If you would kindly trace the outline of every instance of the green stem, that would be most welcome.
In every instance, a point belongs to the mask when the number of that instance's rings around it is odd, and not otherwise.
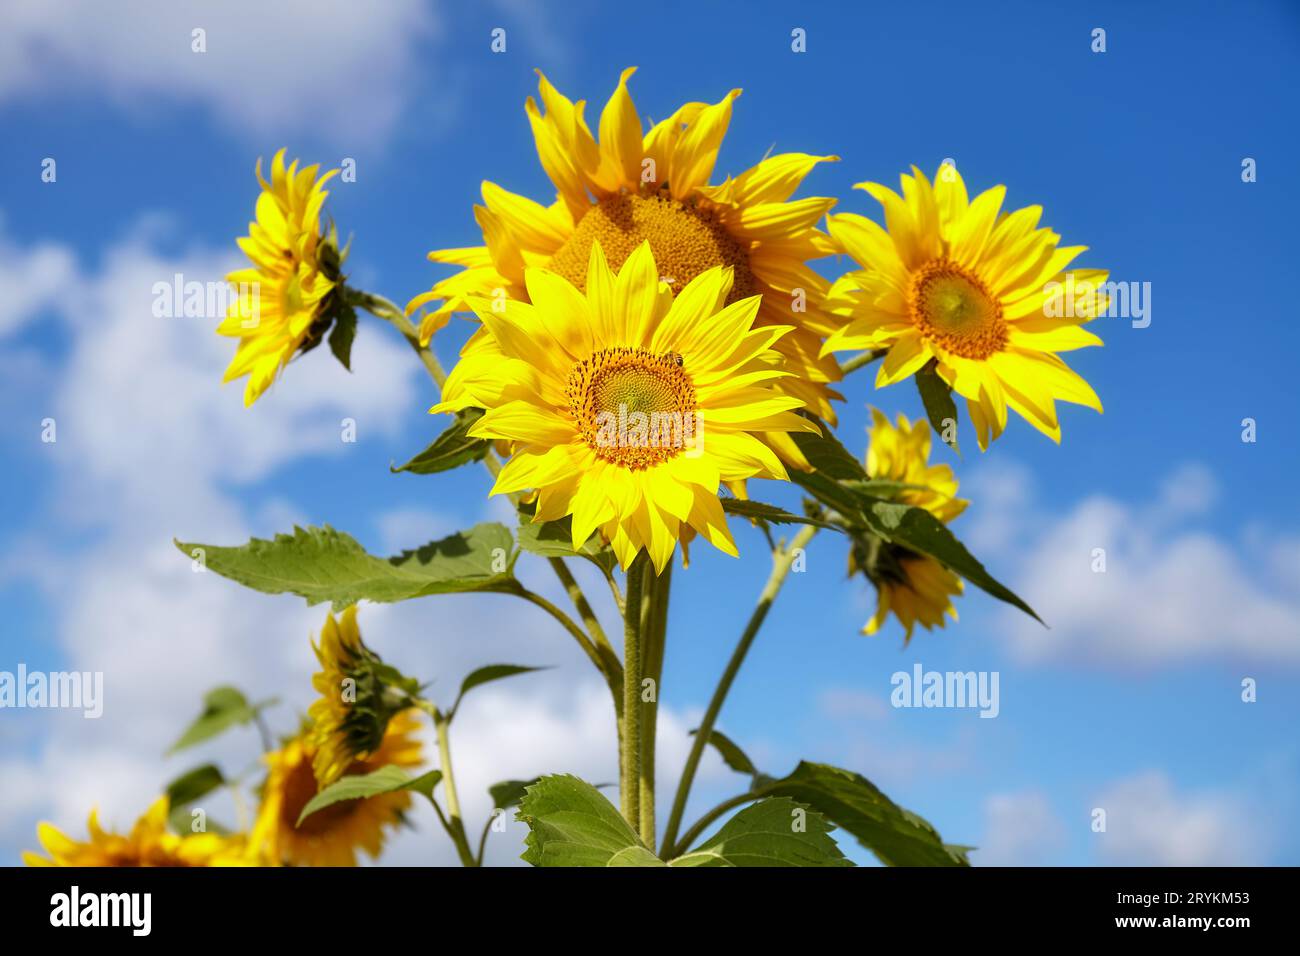
[[[655,819],[656,743],[658,704],[662,691],[662,674],[666,640],[667,615],[671,584],[672,563],[667,564],[662,574],[656,576],[652,563],[646,562],[646,589],[642,599],[642,680],[652,680],[653,695],[651,700],[643,704],[641,755],[639,828],[642,839],[651,850],[655,849],[656,826]]]
[[[597,665],[605,675],[614,697],[616,711],[621,718],[622,711],[621,691],[622,675],[622,665],[615,651],[584,593],[570,570],[560,557],[551,557],[549,561],[557,577],[565,588],[567,594],[594,641],[594,645],[601,662]]]
[[[720,679],[694,738],[674,799],[663,841],[664,847],[674,847],[689,793],[704,750],[707,745],[723,703],[748,652],[770,608],[790,571],[797,554],[805,547],[818,530],[815,526],[809,525],[801,528],[787,548],[780,548],[773,553],[773,568],[754,610]]]
[[[388,322],[396,328],[408,342],[428,371],[441,392],[448,376],[431,348],[421,344],[418,331],[406,316],[404,311],[394,303],[380,296],[351,288],[345,288],[345,301],[354,306],[359,307]]]
[[[664,843],[664,856],[670,859],[683,854],[714,821],[733,808],[762,798],[766,792],[763,788],[758,788],[723,801],[705,814],[685,832],[675,848]]]
[[[847,360],[841,364],[841,370],[846,376],[852,372],[868,365],[881,358],[887,353],[889,349],[877,349],[863,352]]]
[[[449,731],[450,719],[438,712],[435,717],[435,722],[442,774],[442,782],[448,805],[448,826],[463,866],[470,867],[477,865],[468,843],[455,782],[450,750]]]
[[[588,658],[601,672],[605,673],[604,661],[597,647],[582,629],[562,610],[544,597],[520,585],[518,589],[508,592],[515,594],[545,611],[560,624],[577,642]]]
[[[635,831],[640,828],[641,720],[641,708],[640,704],[642,652],[641,647],[641,608],[647,555],[642,551],[627,569],[624,651],[623,711],[623,731],[620,746],[620,785],[622,814]]]

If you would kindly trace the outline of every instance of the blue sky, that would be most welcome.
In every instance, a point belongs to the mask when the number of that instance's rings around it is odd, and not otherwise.
[[[408,546],[501,513],[477,468],[425,479],[387,472],[437,434],[432,388],[402,343],[375,321],[362,328],[350,377],[321,350],[306,357],[250,412],[218,377],[229,350],[200,319],[154,319],[148,289],[174,272],[214,279],[231,266],[256,193],[252,164],[279,148],[327,166],[354,157],[358,181],[334,184],[327,209],[353,242],[353,282],[402,302],[445,273],[423,259],[428,249],[478,243],[470,208],[484,178],[547,202],[554,193],[537,162],[522,101],[536,90],[535,66],[594,116],[628,64],[637,107],[657,121],[687,99],[715,100],[742,87],[717,174],[741,172],[772,148],[842,156],[810,175],[801,195],[839,196],[838,209],[879,217],[876,203],[851,185],[954,159],[972,191],[1006,183],[1009,207],[1042,203],[1045,222],[1119,280],[1151,283],[1151,326],[1099,320],[1104,346],[1068,356],[1103,398],[1105,415],[1068,406],[1060,448],[1017,419],[987,454],[963,431],[964,460],[951,460],[972,506],[953,529],[1049,622],[1045,631],[975,591],[959,601],[960,623],[904,644],[895,624],[873,639],[857,634],[874,601],[866,582],[844,580],[845,545],[820,534],[774,609],[719,724],[771,773],[813,758],[859,770],[987,863],[1299,863],[1300,517],[1292,501],[1297,467],[1293,234],[1300,201],[1291,166],[1300,149],[1292,92],[1300,82],[1300,12],[1289,3],[931,5],[926,12],[826,4],[661,3],[649,24],[595,3],[385,4],[378,12],[318,1],[306,27],[281,3],[252,38],[240,26],[241,5],[123,3],[114,16],[76,0],[19,9],[0,52],[0,393],[3,397],[0,667],[104,669],[109,697],[100,722],[58,712],[0,712],[0,860],[13,861],[42,817],[79,830],[92,802],[124,824],[168,778],[204,756],[247,763],[254,741],[234,737],[190,758],[160,758],[206,687],[224,681],[286,697],[281,726],[309,701],[307,636],[324,612],[189,572],[170,536],[229,543],[326,520],[378,550]],[[476,664],[507,659],[558,667],[488,691],[464,716],[456,751],[472,784],[563,769],[608,779],[613,758],[599,689],[555,628],[497,597],[458,597],[361,612],[367,637],[398,665],[450,686]],[[668,779],[767,572],[761,537],[737,526],[742,561],[704,552],[676,580],[665,682],[664,774]],[[927,669],[999,671],[1001,715],[889,708],[890,674],[919,662]],[[910,383],[874,392],[870,372],[846,381],[840,438],[861,453],[868,405],[920,414]],[[394,863],[451,859],[430,818],[393,848]],[[700,810],[741,783],[712,763],[701,778]],[[435,344],[448,365],[471,327],[459,319]],[[343,416],[358,420],[357,444],[337,440]],[[754,495],[790,505],[789,488],[758,487]],[[189,52],[191,28],[207,29],[208,53]],[[1092,548],[1107,548],[1107,574],[1090,572]],[[1108,809],[1108,833],[1089,829],[1093,807]],[[492,28],[507,29],[507,52],[489,52]],[[53,416],[59,441],[40,443],[41,419]],[[515,856],[516,833],[492,851],[501,863]],[[40,181],[42,158],[57,159],[57,183]],[[807,30],[807,53],[790,52],[793,28]],[[1240,701],[1244,677],[1258,681],[1258,702]],[[1241,182],[1245,157],[1257,160],[1258,181]],[[1245,417],[1257,420],[1258,441],[1240,440]],[[1090,51],[1096,27],[1106,29],[1106,53]]]

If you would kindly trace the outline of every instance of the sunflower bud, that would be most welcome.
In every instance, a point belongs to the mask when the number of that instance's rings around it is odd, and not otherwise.
[[[318,783],[323,787],[337,780],[353,764],[370,756],[381,744],[390,720],[397,714],[411,707],[419,685],[382,661],[362,640],[356,620],[356,606],[349,606],[336,621],[332,613],[326,618],[319,645],[312,645],[322,669],[313,676],[313,686],[321,696],[308,708],[312,721],[311,738],[316,750],[312,764]]]

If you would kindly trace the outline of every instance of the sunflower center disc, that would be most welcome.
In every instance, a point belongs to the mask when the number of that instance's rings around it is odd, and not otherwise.
[[[656,354],[643,349],[615,348],[602,350],[572,367],[566,392],[579,434],[601,459],[635,470],[648,468],[675,457],[699,439],[696,394],[681,357],[674,353]]]
[[[1007,327],[999,304],[979,279],[953,263],[944,260],[927,264],[915,277],[909,296],[912,316],[917,328],[924,336],[957,355],[973,359],[984,359],[1005,347],[1007,340]]]
[[[677,293],[692,279],[711,268],[727,264],[734,268],[734,284],[726,302],[731,303],[758,293],[745,247],[731,235],[712,213],[696,205],[681,202],[664,195],[621,194],[601,201],[585,214],[570,237],[551,259],[550,268],[584,291],[592,242],[598,241],[612,270],[618,271],[633,251],[647,239],[663,280]]]

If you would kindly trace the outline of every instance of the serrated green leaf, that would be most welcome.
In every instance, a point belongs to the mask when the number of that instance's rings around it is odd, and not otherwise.
[[[831,827],[817,811],[784,796],[760,800],[736,814],[712,837],[697,848],[671,861],[669,865],[675,867],[843,867],[852,865],[829,835]]]
[[[482,460],[491,449],[491,442],[486,439],[469,437],[468,429],[484,414],[478,409],[468,409],[457,414],[452,424],[423,451],[401,466],[389,469],[394,473],[407,472],[418,474],[429,474],[447,471],[465,464]]]
[[[488,787],[489,793],[493,801],[493,808],[504,809],[519,804],[525,795],[528,788],[538,782],[542,778],[536,777],[529,780],[508,780],[499,782]]]
[[[710,733],[708,743],[715,747],[729,768],[735,771],[752,777],[758,774],[757,768],[737,744],[717,729],[713,729]],[[699,732],[697,728],[689,731],[693,735]]]
[[[937,360],[933,359],[915,373],[914,379],[931,427],[937,437],[960,455],[956,438],[957,410],[952,394],[951,387],[937,374]],[[948,429],[951,422],[952,441],[948,441],[944,436]]]
[[[522,860],[537,866],[553,867],[576,866],[662,866],[666,865],[646,847],[613,805],[592,785],[572,775],[550,775],[527,787],[516,817],[530,827]]]
[[[995,579],[938,518],[926,509],[897,502],[875,500],[867,502],[863,511],[872,529],[887,540],[934,558],[946,567],[993,596],[1018,608],[1042,623],[1041,619],[1026,602]]]
[[[182,807],[195,801],[225,784],[225,779],[219,768],[213,764],[206,764],[195,768],[177,777],[167,785],[165,792],[172,808]]]
[[[254,539],[242,546],[227,547],[177,542],[176,546],[190,557],[199,548],[208,569],[263,593],[295,593],[312,605],[329,600],[337,611],[362,599],[378,602],[393,602],[435,594],[480,591],[511,593],[520,588],[512,573],[515,556],[510,532],[500,524],[486,523],[387,559],[371,556],[351,536],[327,526],[294,529],[294,534],[279,534],[273,540]]]
[[[818,519],[785,511],[779,507],[761,502],[745,499],[721,498],[722,508],[727,513],[776,524],[804,524],[834,530],[843,530],[838,525]]]
[[[467,692],[474,688],[490,682],[525,673],[546,669],[542,667],[502,664],[497,664],[481,667],[470,673],[463,681],[452,709],[453,714],[459,707],[461,700]]]
[[[303,820],[322,809],[342,801],[367,798],[382,794],[405,790],[420,793],[432,800],[433,790],[440,781],[442,775],[440,770],[434,770],[413,778],[403,769],[395,765],[388,765],[369,774],[344,776],[319,792],[304,806],[295,825],[301,825]]]
[[[787,796],[813,807],[833,823],[850,833],[888,866],[958,866],[969,865],[963,848],[945,845],[936,830],[921,817],[896,805],[862,775],[824,764],[801,762],[791,774],[779,780],[764,782],[763,793]]]
[[[254,705],[249,703],[244,694],[234,687],[222,686],[209,691],[204,698],[204,709],[170,748],[167,753],[174,753],[214,737],[232,727],[251,722],[260,710],[277,702],[273,699]]]

